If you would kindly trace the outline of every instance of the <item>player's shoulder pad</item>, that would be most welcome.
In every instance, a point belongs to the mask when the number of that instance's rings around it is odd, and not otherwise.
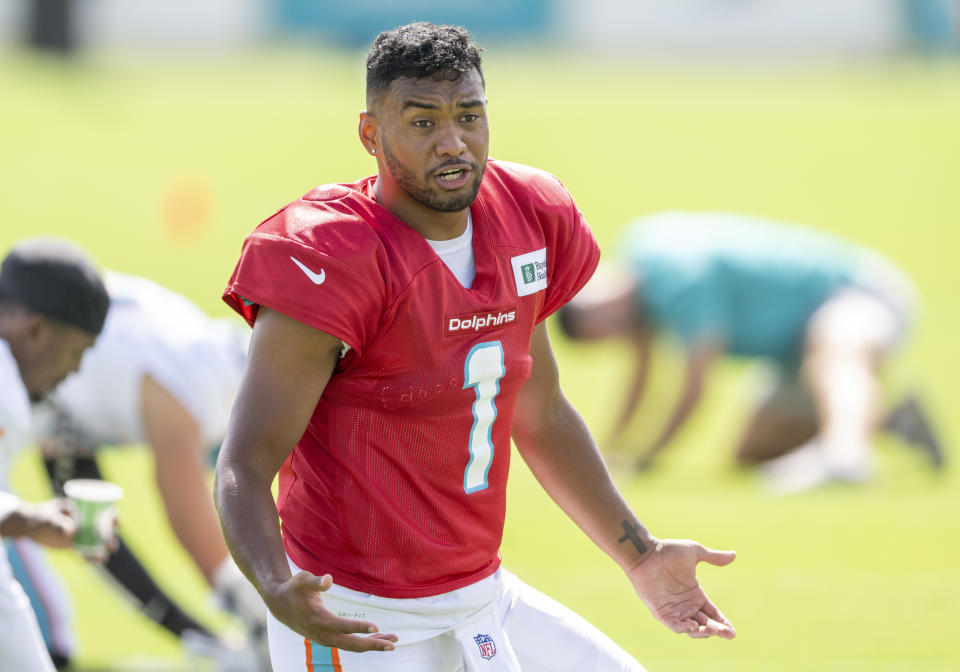
[[[487,165],[485,179],[490,179],[508,190],[516,198],[526,200],[538,210],[549,210],[555,208],[567,210],[573,205],[573,198],[561,182],[549,172],[523,164],[489,158]]]
[[[344,262],[362,264],[365,258],[371,260],[381,252],[383,246],[374,224],[373,202],[358,191],[346,185],[331,184],[316,187],[299,199],[287,205],[259,225],[253,235],[264,238],[277,238],[287,240],[338,258]]]

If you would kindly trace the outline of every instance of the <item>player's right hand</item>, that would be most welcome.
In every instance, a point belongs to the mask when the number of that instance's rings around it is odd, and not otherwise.
[[[298,633],[321,645],[356,652],[393,650],[398,639],[396,635],[380,633],[378,627],[371,622],[341,618],[326,609],[320,594],[330,589],[333,584],[332,578],[329,574],[317,576],[302,570],[270,592],[264,591],[263,597],[272,614],[280,621]]]

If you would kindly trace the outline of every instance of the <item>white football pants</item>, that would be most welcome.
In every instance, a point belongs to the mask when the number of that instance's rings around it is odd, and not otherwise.
[[[451,626],[449,630],[419,641],[404,643],[403,635],[394,651],[356,653],[322,646],[305,639],[268,614],[269,647],[274,672],[550,672],[644,672],[644,668],[606,636],[575,613],[527,585],[503,569],[483,582],[495,581],[498,592],[479,616]],[[376,608],[371,610],[368,603],[362,619],[377,623],[382,632],[398,632],[389,622],[378,621]],[[407,602],[414,611],[419,600],[390,600],[372,598],[390,603],[389,610],[396,614],[397,603]],[[326,608],[344,604],[324,594]],[[433,610],[444,595],[426,599]]]

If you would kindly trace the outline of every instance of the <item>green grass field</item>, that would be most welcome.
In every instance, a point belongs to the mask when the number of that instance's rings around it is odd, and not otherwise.
[[[893,257],[914,276],[923,296],[923,311],[914,340],[890,372],[891,390],[919,389],[934,410],[949,448],[960,438],[953,386],[960,377],[956,343],[960,322],[960,62],[888,63],[831,69],[659,70],[538,51],[505,53],[493,48],[486,63],[494,155],[552,170],[570,188],[608,250],[620,226],[634,215],[665,209],[741,211],[801,222],[864,242]],[[878,476],[864,488],[832,488],[783,500],[767,497],[754,475],[733,469],[729,455],[752,392],[752,373],[733,361],[714,379],[706,401],[657,470],[641,476],[614,469],[625,494],[655,535],[689,537],[740,553],[732,567],[702,569],[702,583],[740,631],[736,641],[695,641],[671,634],[651,618],[617,568],[563,517],[516,459],[502,556],[508,568],[592,621],[654,671],[942,671],[960,669],[952,622],[960,596],[960,488],[956,468],[934,476],[915,453],[892,441],[880,441]],[[70,65],[7,53],[0,63],[0,249],[27,235],[59,234],[81,241],[107,267],[156,278],[219,316],[228,312],[218,299],[246,233],[277,208],[321,182],[353,180],[375,169],[355,139],[356,114],[363,105],[361,55],[274,52],[220,60],[139,61],[105,56]],[[183,670],[177,644],[119,600],[98,576],[68,552],[53,558],[73,594],[81,671]],[[155,494],[145,450],[118,450],[106,456],[107,476],[124,484],[123,532],[172,594],[219,626],[197,573],[174,543]],[[605,429],[625,376],[616,347],[575,348],[556,337],[564,388],[599,434]],[[651,434],[676,391],[676,353],[666,347],[653,381],[654,399],[633,430],[638,442]],[[29,498],[46,496],[35,461],[28,456],[17,465],[15,488]]]

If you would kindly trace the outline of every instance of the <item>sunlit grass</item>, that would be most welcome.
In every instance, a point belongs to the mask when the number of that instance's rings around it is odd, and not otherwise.
[[[898,260],[917,279],[925,304],[916,337],[892,376],[895,388],[923,390],[949,440],[960,436],[953,385],[960,375],[954,342],[960,329],[960,271],[954,259],[960,242],[960,68],[953,64],[894,64],[833,70],[722,72],[659,70],[533,52],[490,55],[487,72],[494,155],[548,168],[570,188],[608,251],[620,226],[634,215],[662,209],[717,209],[743,211],[802,222],[868,243]],[[690,537],[741,553],[732,567],[703,569],[703,583],[740,631],[737,640],[695,642],[673,635],[652,620],[617,568],[564,518],[515,459],[503,553],[506,565],[529,582],[579,611],[654,670],[948,670],[960,664],[950,630],[960,593],[960,490],[954,470],[937,478],[901,444],[881,440],[878,477],[864,488],[835,488],[783,500],[768,497],[752,475],[733,469],[729,453],[753,390],[749,372],[736,362],[722,367],[705,403],[658,469],[641,477],[618,467],[615,477],[655,535]],[[107,267],[150,276],[189,296],[211,313],[227,314],[219,299],[244,235],[262,219],[318,182],[353,180],[375,169],[355,138],[356,113],[363,107],[359,54],[272,53],[219,61],[163,63],[99,57],[71,67],[12,54],[0,65],[0,184],[0,247],[37,232],[69,236],[83,242]],[[73,593],[83,669],[144,670],[144,657],[179,664],[176,643],[122,603],[92,571],[67,553],[54,559]],[[214,618],[199,576],[174,543],[155,496],[146,451],[114,451],[104,456],[107,475],[125,484],[123,532],[168,590],[205,618]],[[614,401],[625,380],[623,353],[617,346],[576,347],[555,338],[565,390],[601,435],[611,420]],[[653,399],[630,434],[639,444],[654,432],[678,387],[676,352],[664,349],[653,382]],[[17,489],[29,497],[44,496],[37,468],[26,459],[15,473]]]

